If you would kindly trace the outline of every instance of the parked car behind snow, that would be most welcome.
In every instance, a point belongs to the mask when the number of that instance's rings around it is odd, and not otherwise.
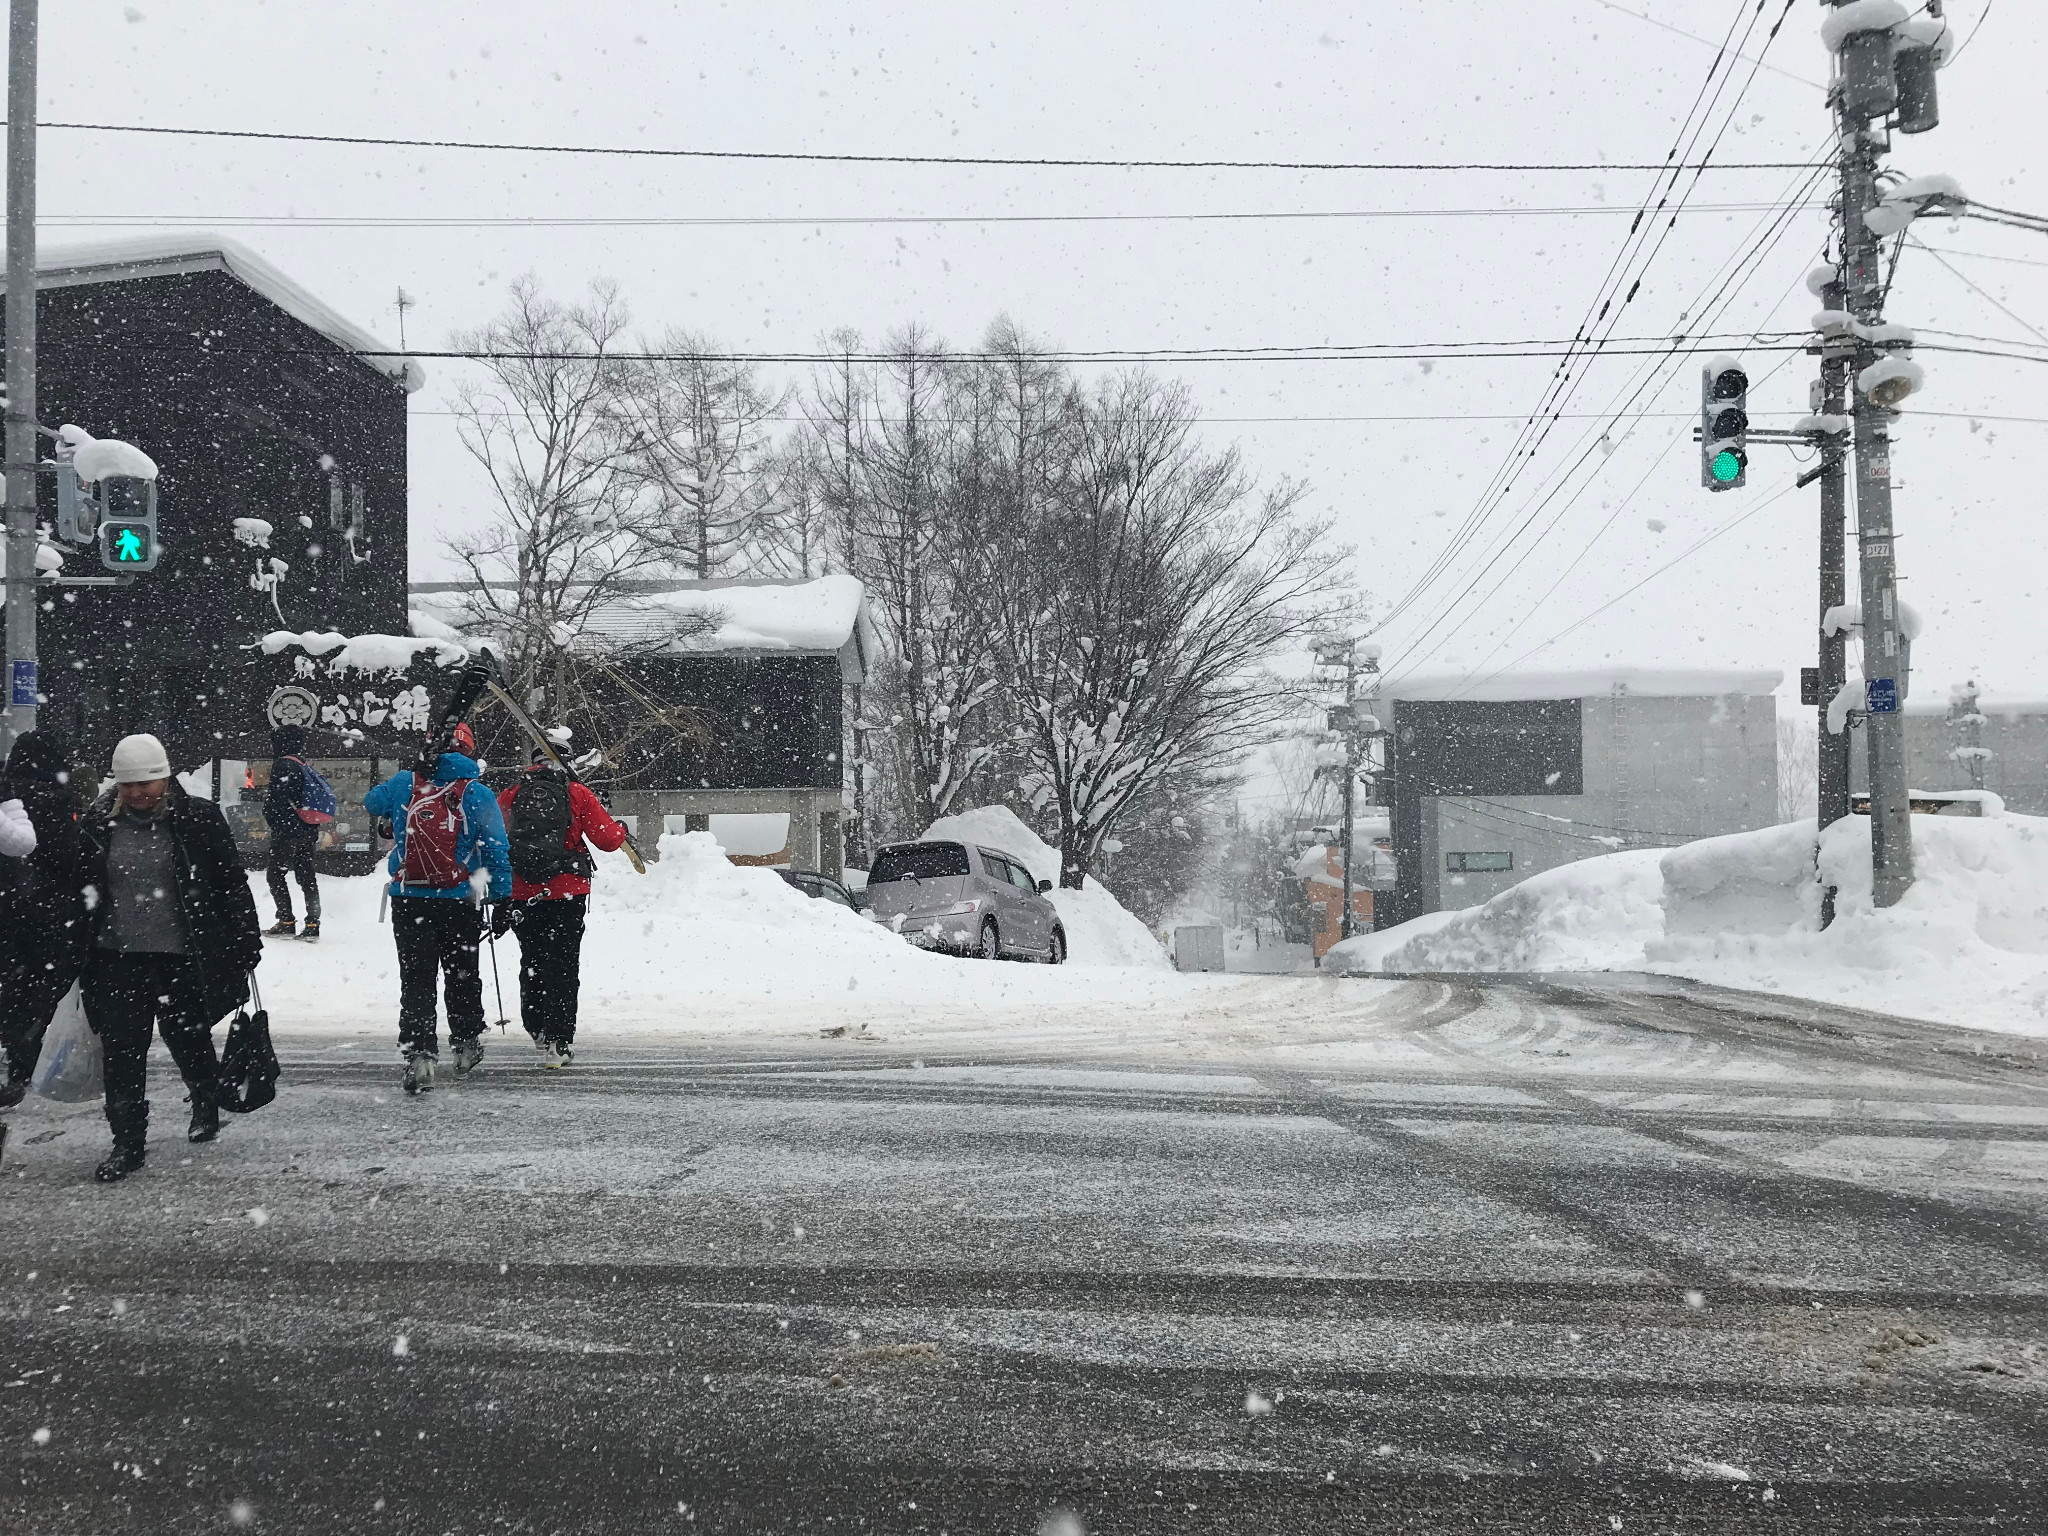
[[[873,858],[864,895],[871,916],[920,946],[993,959],[1030,958],[1058,965],[1064,960],[1068,944],[1056,907],[1045,897],[1051,882],[1035,881],[1021,861],[996,849],[947,841],[899,843],[881,848]]]

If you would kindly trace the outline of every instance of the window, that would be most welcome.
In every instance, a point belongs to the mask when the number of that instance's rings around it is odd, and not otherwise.
[[[1513,856],[1511,852],[1447,852],[1446,857],[1446,871],[1454,873],[1507,872],[1513,870]]]
[[[1027,869],[1014,862],[1005,861],[1008,882],[1026,892],[1036,893],[1036,882]]]
[[[877,885],[909,879],[919,880],[966,876],[970,871],[965,848],[957,843],[936,842],[892,845],[878,852],[870,874],[870,884]]]

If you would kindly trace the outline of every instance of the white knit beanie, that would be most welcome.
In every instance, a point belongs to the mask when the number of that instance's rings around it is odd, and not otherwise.
[[[125,737],[118,743],[113,754],[112,765],[113,776],[117,783],[143,782],[171,778],[172,771],[165,749],[157,737],[150,734],[134,734]]]

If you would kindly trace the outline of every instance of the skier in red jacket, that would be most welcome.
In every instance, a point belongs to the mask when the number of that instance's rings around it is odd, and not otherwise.
[[[498,796],[509,834],[514,880],[512,900],[495,908],[493,933],[515,932],[520,946],[521,1022],[552,1069],[572,1062],[580,981],[580,955],[594,864],[585,843],[605,852],[616,851],[626,841],[627,829],[609,815],[595,794],[554,766],[536,749],[529,773]]]

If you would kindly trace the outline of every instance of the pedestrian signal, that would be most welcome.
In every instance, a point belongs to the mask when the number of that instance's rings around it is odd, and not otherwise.
[[[101,522],[99,530],[102,564],[109,569],[131,573],[148,571],[154,568],[158,554],[156,530],[150,522]]]

